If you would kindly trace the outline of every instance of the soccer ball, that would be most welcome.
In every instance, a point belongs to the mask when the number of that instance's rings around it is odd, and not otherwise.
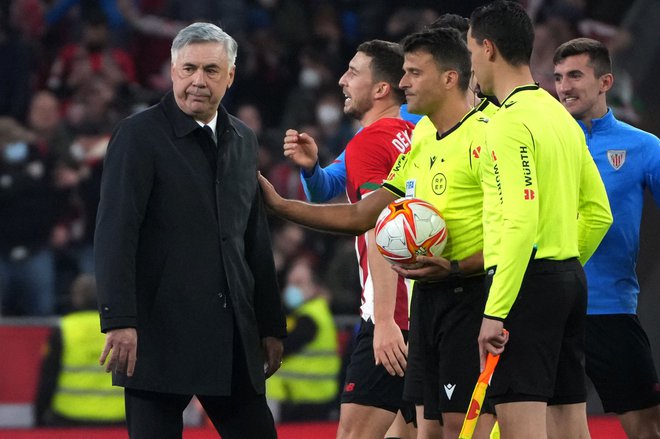
[[[445,247],[447,238],[447,231],[445,222],[439,211],[431,204],[421,199],[408,197],[398,199],[389,204],[380,214],[375,226],[376,242],[379,252],[392,264],[407,265],[415,262],[417,255],[432,256],[439,256]]]

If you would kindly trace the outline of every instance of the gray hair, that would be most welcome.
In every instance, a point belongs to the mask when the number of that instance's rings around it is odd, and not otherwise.
[[[232,37],[217,26],[210,23],[198,22],[190,25],[180,31],[174,39],[171,48],[171,62],[174,64],[181,49],[190,44],[196,43],[213,42],[220,43],[225,47],[229,62],[229,67],[232,67],[235,63],[238,47],[237,43]]]

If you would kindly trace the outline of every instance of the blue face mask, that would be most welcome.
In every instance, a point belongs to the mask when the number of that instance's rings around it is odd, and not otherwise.
[[[289,285],[284,289],[283,296],[284,303],[288,309],[294,310],[299,307],[304,301],[304,296],[302,291],[298,286]]]
[[[11,163],[18,163],[23,161],[27,158],[28,154],[28,145],[23,142],[18,142],[9,144],[4,147],[3,152],[6,162]]]

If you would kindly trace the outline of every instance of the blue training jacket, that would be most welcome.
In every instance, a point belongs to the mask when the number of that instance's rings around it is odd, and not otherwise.
[[[604,117],[592,120],[592,126],[590,131],[582,122],[578,121],[585,134],[588,147],[602,177],[608,196],[614,220],[612,225],[597,250],[585,266],[588,283],[588,314],[636,314],[639,286],[635,269],[639,248],[639,235],[645,188],[649,188],[653,194],[656,204],[660,206],[660,140],[655,136],[616,119],[609,109]]]

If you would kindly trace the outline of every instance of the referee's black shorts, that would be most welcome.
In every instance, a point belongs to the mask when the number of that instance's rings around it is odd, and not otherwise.
[[[586,392],[584,362],[584,338],[587,296],[586,279],[581,265],[576,258],[560,261],[542,259],[529,262],[518,296],[503,324],[509,332],[509,340],[492,377],[489,395],[494,404],[523,401],[543,401],[550,405],[586,402]],[[488,269],[486,285],[490,286],[494,269]]]
[[[465,413],[469,406],[471,395],[479,375],[478,337],[486,298],[483,276],[456,279],[432,283],[415,283],[412,299],[408,359],[408,366],[405,378],[404,398],[416,404],[424,406],[424,418],[441,420],[441,414],[452,412]]]

